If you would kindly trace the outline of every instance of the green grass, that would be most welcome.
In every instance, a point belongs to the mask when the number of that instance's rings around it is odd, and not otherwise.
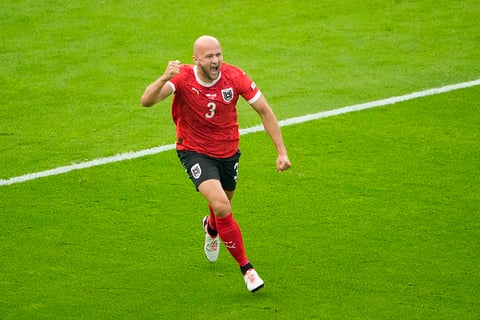
[[[479,158],[478,108],[474,104],[477,88],[376,109],[284,128],[294,166],[290,172],[275,175],[268,138],[261,133],[242,137],[241,181],[234,205],[236,215],[243,228],[249,255],[266,280],[266,288],[254,296],[247,292],[234,262],[222,247],[222,258],[214,265],[207,263],[201,251],[202,233],[199,222],[206,211],[204,203],[189,184],[174,152],[75,172],[3,188],[2,225],[7,226],[2,233],[2,318],[156,318],[164,316],[206,318],[370,318],[383,319],[414,318],[475,319],[479,306],[477,298],[480,283],[478,250],[479,242]]]
[[[2,94],[0,142],[1,162],[0,179],[126,151],[141,149],[175,141],[167,104],[147,112],[139,107],[139,99],[145,87],[162,73],[168,60],[177,58],[185,62],[191,61],[192,43],[199,34],[208,33],[216,35],[223,43],[225,60],[243,67],[254,79],[273,105],[280,119],[478,78],[480,74],[479,60],[480,27],[477,22],[480,11],[476,1],[370,1],[363,3],[356,1],[280,1],[276,2],[238,1],[204,3],[202,8],[175,1],[157,3],[146,1],[125,2],[121,1],[46,2],[22,1],[1,4],[0,16],[2,41],[0,45]],[[241,125],[245,127],[258,124],[259,118],[241,103],[240,112]]]
[[[0,187],[0,319],[157,319],[162,318],[269,319],[476,319],[479,313],[480,181],[480,89],[476,87],[283,128],[293,168],[279,175],[274,170],[275,151],[264,132],[242,136],[240,179],[233,210],[242,228],[248,255],[266,282],[266,288],[254,295],[248,293],[233,259],[222,249],[220,261],[210,265],[203,256],[200,223],[207,206],[188,180],[173,151],[13,185]],[[203,33],[213,34],[223,42],[225,60],[245,68],[268,98],[280,119],[479,78],[480,9],[475,1],[333,1],[309,2],[303,1],[203,3],[193,6],[173,1],[159,3],[110,1],[56,2],[18,1],[1,5],[0,79],[3,102],[0,111],[0,179],[172,142],[175,136],[167,102],[149,110],[138,107],[142,90],[162,72],[168,59],[190,60],[192,41]],[[259,117],[242,102],[239,109],[242,128],[258,124]]]

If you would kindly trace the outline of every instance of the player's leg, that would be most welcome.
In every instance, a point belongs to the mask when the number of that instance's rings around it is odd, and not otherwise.
[[[219,165],[219,161],[203,155],[188,151],[178,151],[178,156],[190,178],[197,188],[207,200],[209,204],[210,214],[206,220],[204,217],[205,237],[205,253],[209,261],[213,262],[217,260],[219,251],[218,240],[218,233],[231,254],[240,266],[246,284],[249,291],[256,291],[263,286],[263,281],[255,271],[246,256],[241,232],[237,222],[232,216],[231,201],[233,197],[238,174],[238,161],[240,153],[229,159],[221,159],[222,165]]]
[[[190,151],[177,151],[178,156],[189,177],[194,184],[197,190],[202,182],[206,180],[213,179],[220,180],[220,174],[217,166],[213,160],[210,157]],[[214,262],[218,259],[220,246],[220,240],[216,228],[214,210],[209,204],[210,215],[205,216],[202,222],[205,233],[204,253],[206,257],[210,262]]]
[[[229,200],[231,207],[231,201],[233,197],[236,186],[238,174],[238,165],[240,156],[240,152],[238,152],[230,158],[226,159],[211,159],[215,164],[218,171],[220,181],[223,189]],[[206,221],[207,230],[210,234],[215,236],[217,234],[216,221],[216,216],[213,208],[209,202],[209,216]]]
[[[209,214],[208,216],[204,218],[204,224],[209,234],[214,237],[218,234],[216,224],[216,218],[215,213],[211,205],[209,204],[208,206],[209,210]],[[231,200],[233,197],[234,191],[225,191],[226,194],[231,204]]]
[[[218,233],[224,244],[232,256],[237,262],[242,272],[248,290],[253,292],[263,287],[264,283],[252,266],[247,257],[245,250],[241,231],[237,222],[234,218],[231,209],[231,205],[229,196],[233,198],[233,191],[225,192],[221,184],[218,180],[211,179],[203,182],[199,185],[199,190],[209,203],[214,212],[215,216],[216,225]]]
[[[239,226],[233,216],[230,201],[219,180],[211,179],[203,182],[199,185],[199,190],[206,199],[213,210],[214,211],[217,230],[226,247],[240,266],[244,266],[249,262],[245,252],[242,236]]]
[[[213,209],[211,205],[209,203],[208,205],[209,211],[209,215],[204,217],[203,223],[205,228],[206,228],[206,232],[208,232],[211,236],[216,237],[218,233],[217,231],[215,219],[215,214]]]
[[[198,187],[199,192],[201,193],[208,202],[211,209],[216,217],[224,217],[228,215],[232,211],[230,200],[226,193],[223,189],[219,180],[215,179],[209,179],[202,182]]]
[[[215,212],[211,204],[209,202],[208,206],[209,210],[209,215],[204,217],[203,221],[202,221],[206,236],[205,241],[204,250],[208,260],[214,263],[218,259],[219,249],[218,233],[216,223],[216,219]],[[230,202],[233,197],[234,191],[225,191],[226,195]]]
[[[235,155],[230,158],[226,159],[221,159],[218,161],[222,164],[219,167],[220,178],[222,186],[230,201],[232,200],[236,186],[239,174],[239,162],[241,154],[239,150]],[[244,276],[244,279],[247,286],[248,290],[253,292],[256,291],[264,286],[264,281],[260,278],[250,262],[245,264],[239,263],[241,272]],[[235,224],[239,225],[235,221]]]

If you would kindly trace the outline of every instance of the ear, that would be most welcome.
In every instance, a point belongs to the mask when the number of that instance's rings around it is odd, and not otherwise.
[[[198,65],[199,64],[199,60],[197,56],[193,55],[195,56],[192,56],[193,61],[195,65]]]

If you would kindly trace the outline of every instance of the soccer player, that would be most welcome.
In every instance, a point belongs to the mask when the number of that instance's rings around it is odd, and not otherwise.
[[[178,60],[169,62],[164,73],[155,81],[147,87],[141,99],[141,104],[146,107],[152,106],[173,94],[172,113],[177,135],[176,148],[180,160],[196,188],[209,203],[209,214],[202,219],[205,236],[204,252],[208,260],[213,262],[217,260],[220,248],[219,237],[239,265],[248,290],[254,292],[263,287],[265,283],[259,276],[247,257],[239,225],[233,216],[231,202],[236,187],[240,154],[239,147],[239,130],[236,107],[239,96],[243,97],[260,116],[264,127],[271,139],[277,151],[276,168],[280,173],[291,166],[283,140],[280,128],[273,112],[267,101],[255,84],[242,70],[223,61],[221,45],[217,39],[211,36],[202,36],[195,41],[193,49],[193,65],[181,64]]]

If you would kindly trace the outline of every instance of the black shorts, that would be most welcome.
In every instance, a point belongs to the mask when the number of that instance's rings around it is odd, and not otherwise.
[[[241,154],[239,150],[234,156],[227,158],[215,158],[202,154],[190,151],[183,151],[177,150],[177,154],[189,177],[192,181],[197,189],[202,182],[206,180],[213,179],[219,180],[222,186],[225,191],[233,191],[235,190],[238,177],[238,173],[239,159]]]

